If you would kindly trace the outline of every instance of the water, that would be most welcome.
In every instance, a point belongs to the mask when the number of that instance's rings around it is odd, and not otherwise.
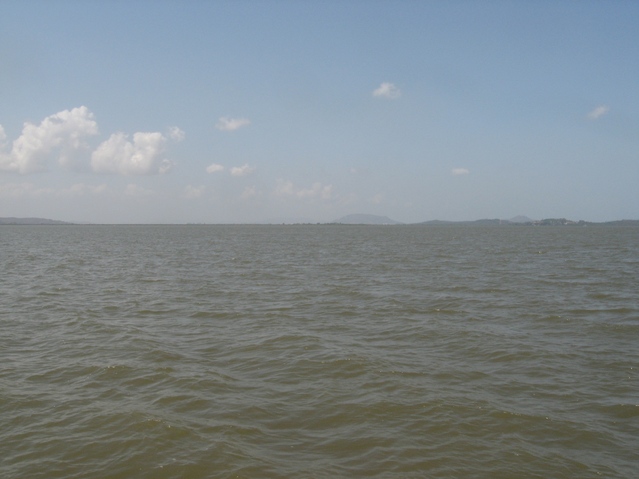
[[[639,454],[639,228],[586,227],[390,227],[321,225],[315,226],[0,226],[0,478],[317,478],[351,477],[509,478],[636,478]]]

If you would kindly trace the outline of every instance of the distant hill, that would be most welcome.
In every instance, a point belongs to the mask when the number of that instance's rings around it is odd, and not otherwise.
[[[345,224],[356,224],[379,225],[397,225],[402,223],[391,219],[385,216],[372,215],[368,214],[352,214],[350,215],[344,216],[334,221],[334,223]]]
[[[518,215],[508,220],[509,222],[514,223],[532,223],[534,220],[526,216],[520,215]]]
[[[483,219],[471,221],[450,221],[434,220],[418,223],[415,225],[434,226],[442,225],[467,226],[560,226],[629,226],[634,227],[639,226],[639,220],[623,220],[603,222],[590,222],[581,220],[577,221],[571,220],[564,218],[550,218],[539,220],[533,220],[524,216],[518,216],[509,220],[491,219]]]
[[[27,218],[7,217],[1,218],[0,216],[0,224],[13,225],[65,225],[74,224],[66,222],[55,220],[40,218]]]
[[[639,226],[639,220],[617,220],[615,221],[610,221],[602,223],[600,224],[611,226],[630,226],[635,227]]]

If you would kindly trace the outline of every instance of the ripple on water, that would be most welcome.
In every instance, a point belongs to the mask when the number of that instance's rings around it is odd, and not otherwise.
[[[633,478],[638,461],[639,329],[636,293],[639,289],[639,247],[634,229],[423,228],[329,227],[84,227],[35,229],[7,228],[0,237],[0,291],[2,295],[0,349],[0,406],[2,457],[0,476],[10,478],[73,478],[344,477]]]

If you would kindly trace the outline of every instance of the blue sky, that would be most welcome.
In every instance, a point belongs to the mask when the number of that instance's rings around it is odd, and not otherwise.
[[[218,2],[136,1],[27,1],[2,2],[0,20],[0,216],[27,216],[109,223],[231,223],[300,220],[324,223],[350,213],[379,214],[404,222],[512,217],[521,214],[534,218],[561,217],[599,221],[639,217],[639,2],[581,2],[255,1]]]

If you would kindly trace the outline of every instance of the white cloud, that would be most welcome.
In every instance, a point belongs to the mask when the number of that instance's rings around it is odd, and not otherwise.
[[[23,127],[22,134],[14,141],[10,152],[0,151],[0,170],[10,171],[25,174],[45,170],[47,166],[47,161],[54,150],[59,151],[57,161],[64,166],[68,165],[74,152],[86,148],[84,138],[98,134],[98,127],[93,115],[85,105],[71,110],[64,110],[46,118],[38,125],[26,122]],[[3,129],[0,135],[0,147],[4,150],[6,136]]]
[[[219,164],[214,163],[212,164],[206,168],[206,172],[211,174],[214,173],[224,171],[225,167],[224,166]]]
[[[250,175],[255,169],[254,167],[251,167],[247,164],[244,165],[240,167],[235,167],[231,168],[230,173],[233,176],[239,177],[244,176]]]
[[[470,172],[468,169],[464,168],[454,168],[451,170],[451,174],[457,176],[462,175],[466,175],[470,173]]]
[[[282,179],[278,179],[275,190],[275,194],[279,196],[293,196],[301,199],[306,198],[319,198],[325,200],[333,198],[333,185],[323,185],[319,182],[315,182],[310,189],[296,189],[291,181],[286,181]]]
[[[189,199],[193,199],[201,197],[206,189],[205,186],[201,186],[197,187],[191,185],[187,185],[189,186],[186,186],[184,194],[185,198]]]
[[[247,176],[251,174],[255,171],[255,168],[248,165],[249,164],[245,164],[240,167],[232,167],[229,171],[231,176],[238,177]],[[223,165],[213,163],[206,168],[207,173],[213,174],[227,170]]]
[[[60,166],[70,167],[73,161],[81,158],[86,161],[90,151],[86,138],[98,134],[98,126],[93,115],[86,106],[82,106],[48,116],[38,125],[28,122],[24,124],[21,135],[13,141],[11,148],[8,152],[5,129],[0,125],[0,170],[25,174],[45,170],[54,158]],[[171,161],[160,157],[164,151],[167,137],[158,132],[147,133],[139,132],[133,135],[133,141],[129,141],[125,133],[116,133],[100,144],[90,156],[90,160],[93,171],[128,175],[139,174],[167,173],[174,165]],[[183,140],[185,134],[179,127],[170,127],[168,131],[168,138],[177,141]]]
[[[603,116],[609,112],[609,107],[605,105],[600,105],[587,114],[587,118],[590,120],[596,120]]]
[[[215,126],[218,130],[225,131],[233,131],[250,124],[250,120],[244,118],[240,118],[236,119],[224,117],[220,117],[218,121]]]
[[[246,187],[242,193],[241,196],[242,199],[246,200],[260,196],[262,194],[253,186],[249,187]]]
[[[128,141],[128,135],[121,133],[115,133],[107,140],[98,146],[91,156],[91,164],[95,172],[104,173],[113,173],[125,175],[139,175],[159,173],[164,173],[170,169],[172,165],[168,160],[161,161],[160,156],[164,150],[166,139],[160,132],[138,132],[133,135],[133,142]]]
[[[400,89],[396,87],[393,83],[384,82],[376,89],[372,93],[374,97],[379,97],[391,99],[395,99],[400,97],[401,93]]]
[[[185,132],[178,127],[174,126],[169,128],[168,133],[169,138],[177,142],[180,142],[184,140],[185,136]]]

